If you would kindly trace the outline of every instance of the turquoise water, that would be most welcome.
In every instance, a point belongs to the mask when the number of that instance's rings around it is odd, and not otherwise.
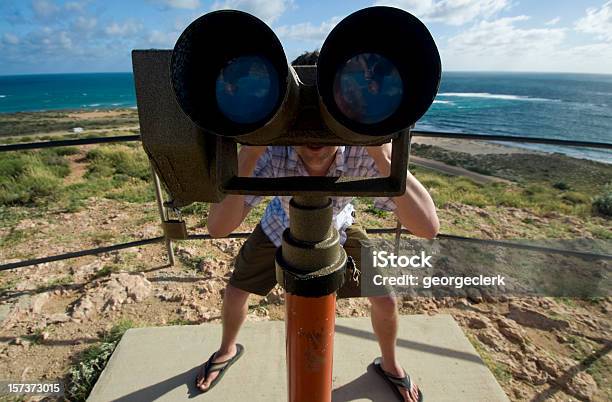
[[[419,129],[432,130],[515,135],[604,142],[612,143],[612,75],[513,73],[471,73],[449,72],[444,74],[436,101],[417,125]],[[101,73],[97,74],[75,74],[0,76],[0,113],[66,109],[92,109],[126,107],[135,107],[135,97],[132,73]],[[538,145],[524,145],[544,150],[563,152],[573,156],[599,160],[612,163],[612,152],[599,150]]]
[[[437,130],[491,134],[500,134],[612,143],[612,75],[513,73],[464,73],[452,72],[444,75],[436,100],[428,112],[419,122],[418,127],[424,130]],[[538,145],[523,145],[531,148],[561,152],[574,156],[612,163],[612,151]]]
[[[6,113],[26,111],[36,111],[74,109],[114,108],[135,106],[136,102],[133,78],[131,73],[101,73],[97,74],[60,74],[36,75],[0,76],[0,113]]]

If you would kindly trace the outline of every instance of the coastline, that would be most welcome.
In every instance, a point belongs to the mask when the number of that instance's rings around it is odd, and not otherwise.
[[[0,142],[7,143],[21,142],[19,137],[26,137],[28,141],[38,137],[47,140],[51,137],[67,135],[77,138],[76,134],[90,135],[94,132],[103,132],[107,135],[109,131],[126,131],[137,132],[139,128],[137,108],[133,107],[105,107],[49,110],[45,111],[29,111],[9,113],[0,113]],[[515,143],[501,143],[497,141],[477,140],[446,138],[422,137],[415,135],[412,144],[435,146],[448,151],[464,153],[474,156],[481,155],[513,155],[517,154],[540,155],[551,155],[559,153],[574,159],[591,161],[607,164],[612,164],[612,153],[604,150],[598,150],[601,154],[598,158],[588,153],[580,154],[577,148],[572,148],[573,152],[561,152],[559,147],[548,150],[534,149],[539,145]],[[610,153],[609,159],[606,153]]]

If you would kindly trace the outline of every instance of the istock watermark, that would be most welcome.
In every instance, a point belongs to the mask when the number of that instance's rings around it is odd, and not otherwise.
[[[443,287],[453,287],[457,289],[472,286],[505,286],[506,277],[501,275],[491,276],[487,276],[481,275],[469,277],[457,276],[420,276],[411,274],[398,276],[384,276],[381,274],[375,274],[372,280],[374,285],[380,286],[384,286],[388,285],[393,286],[411,286],[416,287],[421,284],[423,289],[429,289],[440,286]]]
[[[389,267],[397,268],[398,267],[404,268],[408,267],[419,268],[423,268],[427,267],[432,268],[430,261],[432,257],[431,255],[427,255],[422,250],[420,255],[414,255],[410,256],[404,255],[396,255],[392,252],[382,251],[375,251],[372,252],[373,266],[382,268]]]
[[[563,244],[554,245],[554,240],[548,239],[541,250],[533,247],[536,243],[523,240],[513,240],[498,244],[487,244],[447,239],[423,240],[425,239],[403,239],[398,243],[384,239],[372,239],[362,244],[360,271],[361,296],[379,295],[382,289],[399,295],[403,294],[442,297],[454,296],[458,297],[517,296],[539,296],[595,298],[612,296],[612,241],[597,241],[592,244],[577,240],[575,245],[565,239]],[[566,250],[579,247],[592,249],[596,253],[567,253]],[[522,248],[520,242],[529,246]]]

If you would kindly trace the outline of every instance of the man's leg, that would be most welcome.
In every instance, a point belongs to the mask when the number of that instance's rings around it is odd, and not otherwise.
[[[397,303],[395,297],[388,295],[382,296],[372,296],[368,298],[371,304],[371,322],[378,341],[382,357],[382,369],[392,375],[398,377],[403,377],[406,375],[396,357],[396,343],[398,328],[398,320]],[[400,389],[406,401],[413,402],[418,401],[418,387],[412,382],[412,390]]]
[[[236,259],[233,272],[228,284],[225,289],[222,311],[222,337],[221,344],[213,359],[213,363],[222,362],[235,356],[237,350],[236,345],[238,333],[248,314],[248,297],[252,293],[264,296],[276,285],[274,259],[275,247],[269,240],[258,224],[253,232],[247,239],[241,248]],[[197,385],[201,390],[205,390],[218,375],[218,372],[211,372],[207,377],[198,380]]]
[[[403,377],[406,375],[396,357],[396,343],[398,328],[398,321],[397,302],[395,297],[390,294],[368,296],[371,306],[371,318],[373,329],[378,341],[382,357],[382,368],[390,374],[399,377]],[[354,260],[357,266],[361,269],[361,252],[362,242],[368,240],[368,236],[364,229],[357,224],[346,229],[347,240],[345,242],[344,247],[346,251]],[[406,401],[413,402],[418,401],[418,388],[414,383],[411,390],[399,389],[403,393]],[[363,282],[361,290],[363,293]]]
[[[239,331],[246,318],[248,311],[248,301],[249,293],[229,284],[225,288],[222,311],[222,337],[221,344],[213,359],[213,363],[225,361],[236,355],[236,342]],[[202,390],[207,389],[220,372],[212,372],[205,378],[201,378],[197,386]]]

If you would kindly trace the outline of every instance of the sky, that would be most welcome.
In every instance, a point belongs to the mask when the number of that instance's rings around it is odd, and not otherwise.
[[[267,23],[281,40],[289,62],[303,52],[319,48],[334,25],[353,11],[374,5],[388,5],[401,8],[420,18],[432,33],[440,52],[444,71],[524,71],[597,73],[612,74],[612,1],[566,0],[281,0],[36,0],[12,1],[0,0],[0,75],[52,73],[131,71],[131,50],[152,48],[171,49],[182,31],[197,17],[213,10],[228,8],[239,9],[255,15]]]

